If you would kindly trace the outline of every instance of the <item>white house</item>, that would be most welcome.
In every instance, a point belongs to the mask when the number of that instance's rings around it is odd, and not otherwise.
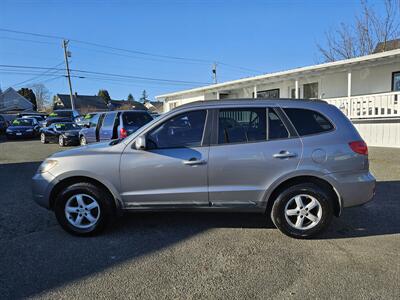
[[[262,98],[320,98],[340,108],[353,122],[367,143],[372,146],[400,147],[400,49],[393,50],[350,59],[304,67],[216,84],[157,96],[156,99],[164,101],[164,111],[168,111],[177,106],[193,101],[217,99]]]

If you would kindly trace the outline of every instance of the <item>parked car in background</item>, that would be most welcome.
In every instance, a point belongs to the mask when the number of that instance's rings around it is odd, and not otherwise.
[[[47,127],[54,123],[70,122],[74,122],[73,121],[71,118],[61,117],[49,117],[51,116],[47,117],[44,123],[44,126],[42,127]]]
[[[33,118],[16,118],[18,119],[13,120],[11,124],[6,130],[6,135],[8,139],[23,138],[30,138],[37,137],[39,134],[40,127],[38,122]]]
[[[64,117],[69,118],[73,120],[81,115],[79,113],[77,110],[67,109],[58,109],[60,110],[55,110],[50,114],[48,115],[51,117]]]
[[[44,116],[38,115],[25,115],[21,117],[24,118],[31,118],[35,119],[38,123],[40,127],[44,127],[46,123],[45,118]]]
[[[263,100],[233,100],[201,101],[180,106],[141,128],[124,140],[97,144],[57,153],[44,161],[33,178],[33,197],[40,205],[53,209],[60,225],[68,232],[83,236],[97,233],[103,230],[114,214],[119,211],[190,210],[255,212],[271,216],[273,222],[284,234],[297,238],[312,237],[326,229],[334,215],[339,216],[344,208],[363,204],[371,200],[375,191],[375,179],[369,171],[368,148],[348,118],[337,108],[322,101],[290,100]]]
[[[0,133],[5,133],[6,130],[8,126],[8,123],[4,117],[0,115]]]
[[[121,139],[125,138],[144,125],[148,123],[153,119],[147,111],[135,110],[137,111],[114,111],[98,113],[90,119],[90,122],[80,131],[80,144],[83,145],[90,143],[115,139]]]
[[[84,127],[84,126],[89,124],[91,119],[97,114],[95,113],[89,113],[83,116],[80,116],[75,119],[75,124],[76,122],[79,126]]]
[[[54,142],[58,143],[61,147],[69,145],[79,145],[79,132],[81,129],[81,127],[73,122],[67,122],[63,123],[52,123],[49,127],[41,128],[40,131],[40,139],[43,144],[49,143],[50,142]]]

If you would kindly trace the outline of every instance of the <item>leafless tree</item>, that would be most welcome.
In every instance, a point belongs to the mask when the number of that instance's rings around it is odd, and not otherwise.
[[[36,97],[37,106],[38,110],[44,110],[50,103],[50,95],[49,91],[45,86],[45,85],[41,83],[38,83],[31,85],[31,89],[32,89]]]
[[[350,24],[341,23],[338,28],[332,29],[325,33],[326,41],[326,45],[317,44],[318,49],[324,61],[328,62],[370,54],[376,51],[386,51],[388,41],[400,38],[400,0],[384,0],[384,12],[380,14],[365,0],[361,0],[362,10],[355,18],[354,22]],[[375,49],[378,43],[380,43],[379,49]]]

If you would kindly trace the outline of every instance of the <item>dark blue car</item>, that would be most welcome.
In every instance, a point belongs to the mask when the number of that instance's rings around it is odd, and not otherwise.
[[[32,118],[16,118],[18,119],[13,120],[11,124],[6,130],[6,135],[8,139],[25,138],[29,138],[38,137],[40,128],[39,124],[36,119]]]
[[[150,114],[147,111],[137,110],[135,111],[113,111],[101,113],[98,113],[91,118],[89,123],[80,131],[80,144],[83,145],[90,143],[115,139],[124,138],[131,134],[144,125],[153,120]]]

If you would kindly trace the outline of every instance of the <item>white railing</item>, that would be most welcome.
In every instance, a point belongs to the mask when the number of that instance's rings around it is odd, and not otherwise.
[[[389,92],[391,93],[386,93],[362,95],[347,97],[333,98],[323,99],[331,104],[336,106],[343,111],[346,116],[351,119],[360,119],[388,117],[400,117],[400,92]]]

